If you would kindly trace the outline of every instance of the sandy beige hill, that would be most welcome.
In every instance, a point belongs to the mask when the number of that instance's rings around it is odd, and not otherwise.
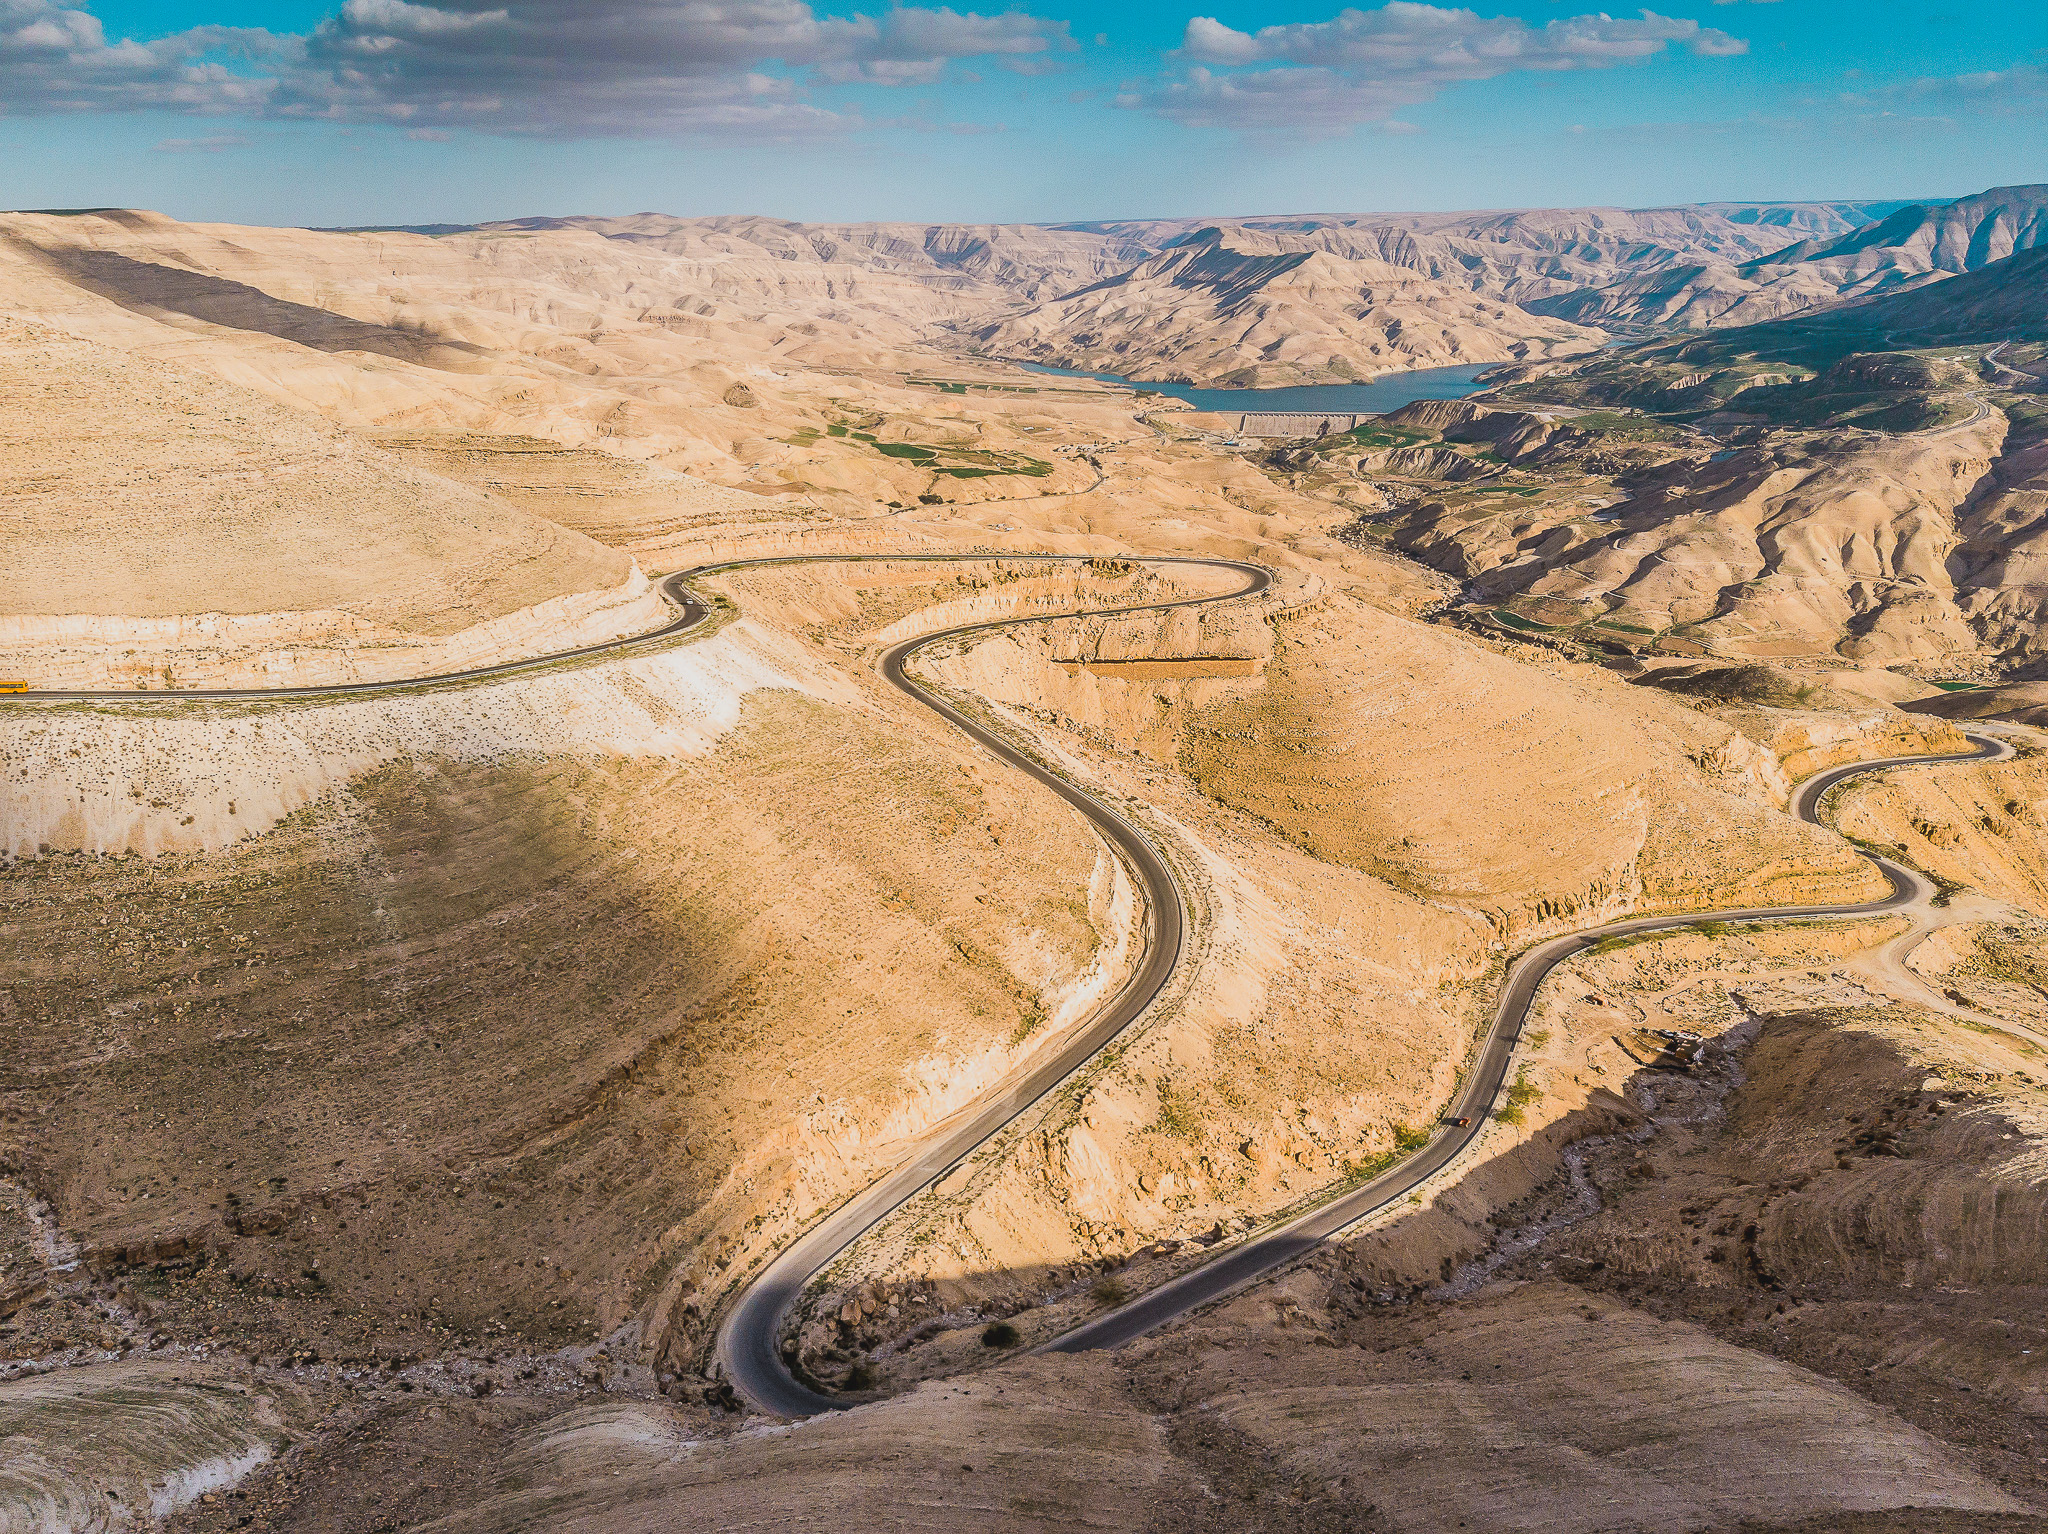
[[[321,1450],[253,1480],[242,1503],[292,1531],[383,1526],[467,1534],[535,1528],[629,1534],[673,1528],[679,1506],[704,1529],[845,1528],[887,1532],[994,1528],[1021,1534],[1138,1531],[1148,1534],[1427,1534],[1460,1527],[1482,1534],[1541,1527],[1583,1534],[1738,1529],[1774,1534],[1851,1508],[1900,1520],[1825,1524],[1875,1534],[2019,1534],[2031,1513],[1931,1436],[1824,1379],[1554,1281],[1515,1287],[1430,1317],[1345,1318],[1339,1301],[1237,1305],[1202,1329],[1131,1355],[1021,1361],[988,1376],[783,1430],[710,1436],[687,1416],[623,1402],[592,1401],[541,1420],[521,1419],[494,1401],[388,1402],[348,1450]],[[240,1512],[229,1506],[196,1510],[185,1530],[230,1529]],[[408,1461],[433,1465],[435,1487],[408,1494],[400,1478]]]
[[[288,669],[306,679],[440,669],[437,659],[536,653],[658,625],[663,605],[625,555],[477,491],[408,467],[357,439],[242,388],[33,325],[8,322],[0,330],[0,429],[6,490],[0,493],[0,669],[46,686],[143,676],[168,668],[186,681],[236,679],[254,668]]]
[[[554,403],[585,432],[688,440],[694,468],[747,455],[709,422],[679,422],[671,412],[679,386],[709,405],[743,372],[769,360],[802,366],[885,367],[910,354],[958,350],[969,332],[1023,355],[1269,384],[1368,376],[1401,367],[1555,354],[1584,333],[1574,322],[1728,324],[1876,290],[1830,277],[1829,240],[1860,238],[1891,205],[1789,205],[1422,215],[1332,215],[1230,222],[1178,220],[1071,226],[804,224],[765,218],[531,218],[438,231],[230,231],[126,211],[0,219],[6,279],[36,296],[15,311],[77,316],[100,336],[147,318],[201,338],[224,329],[288,339],[314,352],[383,358],[341,397],[306,358],[241,361],[331,411],[456,413],[465,427],[492,429]],[[1876,284],[1940,274],[1950,238],[1861,246],[1853,260]],[[1744,274],[1792,246],[1804,253],[1772,287]],[[1742,292],[1785,292],[1769,309],[1730,307]],[[1719,307],[1692,303],[1693,289],[1730,295]],[[1201,251],[1219,240],[1238,260]],[[82,306],[88,293],[120,313]]]
[[[650,247],[699,265],[711,286],[735,276],[752,264],[772,259],[778,282],[790,283],[792,266],[822,290],[837,280],[854,302],[934,319],[1008,303],[1037,301],[1113,275],[1149,258],[1157,247],[1140,237],[1031,225],[811,224],[758,217],[723,216],[689,219],[651,213],[621,217],[529,218],[479,226],[486,231],[584,230],[614,241]]]
[[[463,232],[442,237],[187,225],[149,213],[113,211],[70,216],[0,215],[0,310],[113,346],[209,373],[344,426],[428,447],[440,436],[460,453],[480,438],[520,438],[609,454],[659,468],[679,516],[723,510],[731,488],[855,508],[1000,498],[1085,485],[1088,471],[1031,445],[1054,425],[1050,419],[1006,428],[983,388],[1028,395],[1038,388],[1012,369],[958,363],[925,344],[954,300],[910,282],[865,278],[848,266],[782,261],[768,249],[676,256],[655,245],[572,228]],[[1110,398],[1091,384],[1047,389],[1068,404]],[[966,453],[884,451],[902,443]],[[1131,429],[1121,412],[1094,429]]]
[[[1834,333],[1884,337],[1893,344],[1932,346],[2048,338],[2048,251],[2035,246],[1942,281],[1924,284],[1814,316],[1801,327],[1805,333],[1818,336]],[[1760,333],[1758,339],[1769,345],[1769,336]]]
[[[898,1217],[830,1283],[799,1331],[804,1363],[822,1380],[862,1375],[891,1385],[954,1372],[986,1358],[978,1328],[999,1317],[1034,1342],[1191,1259],[1210,1232],[1293,1205],[1385,1155],[1448,1102],[1465,1042],[1489,1003],[1493,946],[1592,922],[1602,913],[1738,901],[1856,900],[1873,892],[1869,873],[1829,838],[1774,811],[1776,775],[1869,747],[1870,712],[1763,745],[1696,711],[1592,671],[1563,675],[1331,595],[1248,626],[1225,610],[1200,621],[1133,618],[997,636],[931,666],[945,681],[1004,703],[1123,796],[1148,803],[1201,913],[1184,985],[1119,1051]],[[844,1326],[857,1284],[878,1313]]]
[[[124,724],[84,715],[16,720],[6,750],[80,768],[63,796],[40,769],[44,844],[152,850],[150,859],[58,854],[13,865],[0,885],[11,1052],[0,1100],[25,1106],[68,1077],[81,1111],[8,1118],[4,1156],[42,1191],[91,1270],[129,1272],[171,1333],[198,1346],[225,1306],[241,1343],[281,1357],[297,1346],[365,1363],[460,1347],[522,1351],[592,1343],[645,1309],[650,1328],[724,1280],[731,1263],[892,1160],[903,1137],[961,1104],[1122,972],[1133,909],[1114,867],[1049,793],[1023,790],[869,675],[836,671],[774,631],[743,623],[648,659],[464,693],[381,697],[256,719],[194,711]],[[84,1007],[138,1048],[113,1070],[65,1064]],[[31,818],[9,775],[9,825]],[[244,1253],[235,1277],[207,1253]]]
[[[1046,344],[1074,311],[1102,328],[1100,306],[1076,305],[1092,287],[1137,285],[1116,311],[1126,319],[1141,305],[1160,329],[1148,343],[1128,342],[1118,357],[1208,382],[1233,371],[1217,360],[1207,288],[1145,281],[1186,246],[1219,237],[1241,252],[1280,251],[1407,273],[1404,291],[1382,270],[1374,287],[1361,277],[1290,290],[1286,320],[1332,342],[1335,365],[1319,373],[1291,354],[1237,358],[1241,381],[1264,385],[1356,376],[1436,361],[1529,355],[1529,343],[1572,334],[1555,320],[1607,316],[1631,323],[1654,318],[1632,286],[1711,283],[1754,288],[1738,271],[1802,240],[1815,244],[1856,233],[1899,205],[1846,203],[1508,211],[1495,213],[1313,215],[1235,220],[1150,220],[1060,226],[807,224],[757,217],[676,218],[652,213],[620,217],[532,218],[441,232],[444,237],[585,235],[664,257],[699,296],[684,308],[708,314],[733,301],[810,307],[812,319],[839,323],[863,314],[881,337],[946,341],[950,332],[969,331],[1032,358],[1106,364],[1082,345],[1064,354]],[[1375,323],[1403,319],[1423,333],[1407,348],[1346,331],[1362,304],[1378,313]],[[1450,350],[1432,326],[1447,319],[1468,334],[1464,350]],[[1271,280],[1249,266],[1234,281]]]
[[[1557,356],[1593,348],[1599,336],[1381,259],[1338,256],[1301,237],[1209,228],[1130,272],[976,331],[979,341],[996,354],[1147,379],[1261,387],[1370,378],[1403,369]]]
[[[1341,214],[1149,221],[1086,226],[1148,240],[1162,250],[1210,226],[1239,227],[1250,233],[1291,239],[1348,259],[1377,259],[1411,268],[1430,278],[1466,287],[1476,294],[1549,310],[1549,301],[1565,302],[1633,273],[1689,271],[1709,262],[1737,263],[1771,254],[1802,238],[1827,238],[1850,233],[1897,204],[1708,204],[1654,209],[1581,208],[1429,213]]]
[[[1795,276],[1806,281],[1834,284],[1836,297],[1862,297],[1916,284],[1921,280],[1975,271],[2048,242],[2048,184],[1997,187],[1950,203],[1906,206],[1873,225],[1830,239],[1810,238],[1748,264],[1746,271],[1761,276]]]

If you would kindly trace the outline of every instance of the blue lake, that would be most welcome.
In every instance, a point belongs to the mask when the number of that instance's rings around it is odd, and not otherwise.
[[[1018,364],[1033,372],[1068,377],[1087,377],[1184,400],[1202,410],[1355,413],[1386,413],[1418,400],[1457,399],[1478,392],[1477,375],[1500,364],[1484,364],[1411,371],[1388,375],[1368,383],[1320,385],[1264,389],[1226,389],[1198,388],[1183,384],[1137,381],[1106,373],[1080,372],[1026,363]]]

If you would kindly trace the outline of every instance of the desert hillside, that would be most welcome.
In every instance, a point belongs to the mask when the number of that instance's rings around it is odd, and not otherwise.
[[[286,674],[303,680],[455,669],[453,661],[545,652],[654,627],[663,608],[628,555],[472,489],[413,469],[357,438],[233,384],[18,321],[0,329],[0,439],[8,446],[0,565],[0,669],[46,687],[162,678],[162,686]]]
[[[1827,239],[1810,238],[1749,263],[1751,269],[1777,271],[1795,267],[1833,283],[1839,296],[1859,296],[1911,283],[1922,275],[1967,273],[2040,245],[2048,234],[2048,186],[1998,187],[1939,206],[1909,205],[1867,227]]]
[[[418,231],[231,228],[130,211],[0,215],[0,672],[61,694],[0,703],[0,1527],[319,1531],[828,1527],[1318,1534],[1520,1529],[2017,1534],[2048,1515],[2042,1219],[2048,1139],[2048,619],[2037,578],[2048,442],[2033,250],[1778,321],[1609,341],[1559,298],[1802,248],[1941,251],[1897,206],[1837,203],[1032,226],[805,225],[764,218],[537,218]],[[1017,356],[1232,382],[1328,381],[1450,361],[1498,364],[1470,399],[1421,402],[1326,437],[1256,438],[1222,417],[1012,365]],[[1112,1347],[1036,1352],[1151,1295],[1160,1315]],[[601,648],[677,617],[651,582],[687,570],[697,617],[632,649]],[[319,698],[179,697],[282,681],[371,683]],[[750,1330],[785,1262],[859,1215]],[[1386,1195],[1295,1247],[1276,1235],[1379,1190]],[[1817,774],[1901,757],[1818,798]]]
[[[1775,254],[1805,239],[1828,239],[1852,233],[1897,210],[1898,204],[1792,203],[1748,205],[1709,204],[1657,209],[1575,208],[1456,213],[1272,216],[1230,220],[1170,220],[1078,226],[1164,249],[1210,227],[1235,228],[1353,259],[1380,259],[1493,298],[1533,307],[1650,273],[1692,269],[1713,261],[1738,264]]]
[[[1520,368],[1474,401],[1414,406],[1389,418],[1377,453],[1357,441],[1332,441],[1303,462],[1348,464],[1380,485],[1382,525],[1396,543],[1464,581],[1462,601],[1534,632],[1581,636],[1637,654],[1884,666],[1963,684],[2035,675],[2041,614],[2031,579],[2041,506],[2040,260],[2029,250],[1929,286],[1704,338],[1648,341],[1575,365]]]
[[[1883,335],[1892,343],[1939,345],[1976,342],[2048,340],[2048,320],[2040,301],[2048,259],[2034,246],[1973,268],[1949,280],[1915,285],[1902,292],[1888,293],[1785,323],[1817,335],[1831,330],[1845,337]],[[2025,374],[2005,381],[2024,381]]]
[[[767,269],[788,282],[786,264],[794,264],[820,284],[858,273],[857,301],[882,307],[897,304],[935,318],[973,312],[993,304],[1035,301],[1109,277],[1149,258],[1157,247],[1140,236],[1115,237],[1084,230],[1018,225],[804,224],[756,217],[679,218],[646,214],[620,218],[521,219],[478,227],[487,231],[584,230],[614,241],[651,247],[725,274],[770,260],[786,265]]]
[[[1704,204],[1686,207],[1120,221],[1052,226],[855,224],[805,225],[764,218],[537,218],[436,229],[439,239],[580,234],[668,257],[701,296],[689,307],[707,315],[712,294],[755,308],[783,294],[840,323],[856,317],[884,338],[984,344],[1001,355],[1142,377],[1271,386],[1372,377],[1401,367],[1557,355],[1586,330],[1741,325],[1962,273],[2033,241],[2040,188],[2013,187],[1942,205],[1887,203]]]
[[[194,334],[213,326],[291,338],[326,353],[365,351],[392,363],[349,385],[357,406],[395,408],[417,370],[439,375],[429,413],[458,409],[479,420],[589,388],[600,395],[565,413],[589,434],[616,431],[621,410],[658,414],[671,395],[634,382],[655,375],[721,395],[738,374],[776,357],[802,368],[875,365],[900,347],[952,353],[978,346],[1030,360],[1255,386],[1373,377],[1402,367],[1560,355],[1610,329],[1741,325],[1946,278],[2029,246],[2038,228],[2038,188],[2010,187],[1942,206],[1830,203],[1129,222],[1057,226],[860,224],[808,225],[761,217],[555,217],[412,230],[261,231],[233,237],[144,214],[6,215],[0,237],[23,310],[121,330],[143,316]],[[698,439],[686,448],[692,469],[731,467],[730,446]],[[87,294],[120,311],[92,316]]]
[[[1223,386],[1264,387],[1370,378],[1402,369],[1547,357],[1589,349],[1596,335],[1528,313],[1380,258],[1348,258],[1293,237],[1211,229],[1197,232],[1140,267],[977,331],[977,340],[1000,355],[1145,378]]]

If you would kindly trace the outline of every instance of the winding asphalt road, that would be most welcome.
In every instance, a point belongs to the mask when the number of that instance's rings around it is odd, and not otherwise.
[[[1221,1298],[1298,1259],[1349,1226],[1385,1210],[1458,1158],[1482,1134],[1504,1085],[1526,1019],[1541,983],[1560,962],[1611,939],[1713,923],[1739,923],[1876,915],[1908,907],[1935,894],[1934,885],[1913,870],[1859,848],[1888,880],[1888,894],[1863,904],[1744,908],[1623,920],[1548,940],[1522,953],[1508,969],[1488,1034],[1462,1091],[1433,1141],[1373,1180],[1221,1254],[1201,1266],[1045,1345],[1040,1351],[1072,1352],[1119,1346],[1172,1319]],[[2010,744],[1986,736],[1966,735],[1978,749],[1965,753],[1870,760],[1833,768],[1804,781],[1793,798],[1793,810],[1802,819],[1819,825],[1818,806],[1828,789],[1852,776],[1889,768],[1999,759],[2013,755]],[[1466,1128],[1454,1127],[1459,1117],[1472,1120]]]
[[[661,592],[676,610],[673,620],[659,629],[562,652],[452,672],[408,679],[267,688],[233,689],[32,690],[0,694],[0,701],[83,702],[130,704],[199,701],[292,701],[403,691],[419,687],[503,679],[585,658],[616,657],[654,648],[699,626],[709,615],[710,608],[687,587],[689,580],[725,565],[682,572],[664,579]]]
[[[1146,899],[1141,959],[1115,996],[1050,1056],[932,1130],[915,1157],[834,1210],[773,1256],[728,1308],[718,1332],[717,1353],[736,1389],[761,1408],[786,1416],[807,1416],[853,1404],[815,1392],[794,1378],[778,1349],[784,1323],[808,1281],[869,1228],[941,1176],[1084,1064],[1143,1013],[1176,970],[1185,940],[1187,915],[1178,884],[1154,844],[1109,806],[1075,786],[905,675],[906,662],[919,650],[955,639],[1060,617],[1175,609],[1258,594],[1270,586],[1273,572],[1261,566],[1224,559],[1131,557],[1132,564],[1208,566],[1240,572],[1246,580],[1237,590],[1216,595],[965,625],[900,643],[880,656],[877,668],[891,685],[940,714],[987,751],[1048,787],[1082,814],[1122,857]]]
[[[1221,558],[1116,555],[1127,563],[1213,567],[1240,572],[1245,584],[1224,594],[970,624],[906,641],[883,653],[877,667],[889,684],[940,714],[987,751],[1048,787],[1082,814],[1123,858],[1146,897],[1141,959],[1114,998],[1051,1056],[934,1129],[916,1156],[825,1216],[775,1254],[726,1309],[716,1347],[734,1385],[760,1408],[798,1418],[852,1404],[813,1391],[793,1377],[778,1349],[783,1325],[807,1282],[871,1226],[938,1178],[1071,1074],[1145,1011],[1177,968],[1186,935],[1186,911],[1177,882],[1157,848],[1124,817],[907,677],[905,664],[917,651],[946,641],[1060,617],[1094,616],[1195,606],[1264,592],[1274,577],[1265,567]],[[1934,887],[1910,869],[1864,850],[1890,884],[1888,895],[1864,904],[1743,908],[1619,921],[1552,939],[1522,953],[1508,968],[1493,1019],[1459,1097],[1431,1142],[1370,1181],[1231,1248],[1176,1279],[1046,1344],[1040,1351],[1070,1352],[1116,1347],[1298,1259],[1349,1226],[1388,1208],[1456,1160],[1481,1135],[1503,1087],[1536,991],[1555,965],[1606,940],[1708,923],[1779,921],[1883,914],[1932,897]],[[704,623],[711,609],[688,585],[703,576],[765,566],[842,562],[1080,561],[1093,556],[1028,554],[804,555],[727,562],[679,572],[661,584],[678,615],[659,630],[556,654],[423,678],[286,688],[137,691],[41,690],[7,695],[0,701],[129,703],[289,700],[393,692],[429,685],[501,679],[579,659],[624,656],[653,648]],[[1856,774],[1894,768],[2010,757],[2012,746],[1989,736],[1968,735],[1976,750],[1951,755],[1889,758],[1843,765],[1806,780],[1792,800],[1795,814],[1818,825],[1818,805],[1829,788]]]
[[[959,637],[1044,620],[1028,617],[953,629],[898,645],[880,657],[879,668],[894,686],[942,715],[992,753],[1046,785],[1075,807],[1118,849],[1147,892],[1146,954],[1118,997],[1055,1055],[938,1129],[917,1157],[832,1212],[772,1258],[725,1312],[716,1351],[735,1387],[757,1406],[784,1416],[806,1416],[854,1404],[814,1391],[794,1377],[779,1350],[784,1325],[806,1284],[865,1231],[937,1179],[1089,1059],[1141,1014],[1173,973],[1184,941],[1185,909],[1172,873],[1155,849],[1120,815],[905,677],[904,662],[918,649]],[[1071,1352],[1117,1347],[1189,1311],[1210,1303],[1303,1256],[1341,1230],[1394,1204],[1458,1158],[1481,1134],[1506,1081],[1525,1020],[1542,980],[1563,960],[1609,939],[1712,922],[1778,921],[1881,914],[1932,896],[1934,887],[1913,870],[1863,851],[1886,877],[1891,889],[1877,901],[1854,905],[1747,908],[1625,920],[1550,940],[1520,955],[1508,970],[1492,1023],[1461,1094],[1430,1142],[1380,1176],[1235,1247],[1168,1283],[1046,1344],[1040,1351]],[[1821,796],[1846,777],[1890,767],[2000,758],[2013,753],[2005,742],[1973,734],[1974,751],[1945,756],[1889,758],[1840,766],[1807,780],[1794,797],[1794,811],[1815,825]],[[1197,561],[1244,570],[1251,579],[1235,596],[1264,591],[1272,578],[1263,568],[1229,561]],[[1190,606],[1223,598],[1191,598],[1157,607]]]
[[[850,1404],[812,1392],[793,1377],[776,1349],[784,1320],[808,1280],[863,1232],[948,1170],[1091,1058],[1144,1011],[1176,970],[1186,936],[1186,913],[1179,886],[1157,848],[1123,817],[907,676],[906,663],[916,652],[945,641],[1051,619],[1177,609],[1263,593],[1274,574],[1263,566],[1223,558],[1115,555],[1119,561],[1151,567],[1208,567],[1240,573],[1241,586],[1218,594],[1009,619],[960,626],[899,643],[880,655],[877,669],[892,686],[935,711],[993,755],[1043,784],[1080,811],[1125,861],[1145,900],[1140,960],[1114,997],[1050,1056],[932,1130],[916,1157],[833,1210],[773,1257],[728,1309],[719,1332],[718,1350],[736,1387],[763,1408],[788,1416],[806,1416]],[[426,686],[499,680],[581,659],[624,657],[650,650],[704,623],[712,609],[689,585],[706,576],[779,565],[852,562],[955,563],[1010,559],[1031,562],[1083,562],[1098,555],[1000,554],[797,555],[725,562],[667,576],[660,589],[677,610],[673,621],[652,632],[540,657],[407,680],[254,689],[40,690],[7,694],[0,701],[132,704],[199,701],[300,701],[395,692]]]

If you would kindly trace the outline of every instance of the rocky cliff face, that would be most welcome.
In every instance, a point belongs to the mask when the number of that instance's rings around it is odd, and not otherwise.
[[[1864,296],[1889,288],[1914,285],[1915,278],[1971,272],[2048,241],[2048,185],[1999,187],[1945,204],[1907,206],[1866,227],[1829,239],[1807,239],[1747,264],[1749,273],[1778,272],[1797,267],[1805,275],[1833,282],[1841,296]]]
[[[1836,309],[1827,309],[1802,322],[1802,327],[1817,336],[1882,337],[1890,344],[1931,346],[2048,339],[2048,316],[2044,316],[2042,293],[2048,285],[2048,253],[2034,247],[1941,281],[1930,281]],[[2026,387],[2033,374],[2001,370],[1993,358],[1991,377]]]
[[[1752,434],[1747,446],[1719,449],[1699,438],[1694,453],[1640,466],[1608,461],[1611,488],[1576,474],[1572,418],[1554,419],[1522,439],[1509,413],[1492,415],[1489,427],[1443,425],[1445,442],[1490,432],[1506,439],[1495,450],[1525,472],[1486,478],[1471,459],[1413,470],[1393,455],[1359,463],[1360,474],[1407,474],[1447,488],[1418,494],[1384,518],[1400,545],[1465,579],[1474,602],[1509,604],[1548,631],[1592,635],[1674,655],[1706,654],[1763,661],[1831,658],[1864,665],[1999,666],[2025,674],[2037,660],[2039,619],[2030,581],[2041,479],[2039,424],[1963,398],[1955,413],[1977,412],[1955,427],[1882,435],[1858,431]],[[1469,493],[1446,493],[1459,481],[1472,481]]]

